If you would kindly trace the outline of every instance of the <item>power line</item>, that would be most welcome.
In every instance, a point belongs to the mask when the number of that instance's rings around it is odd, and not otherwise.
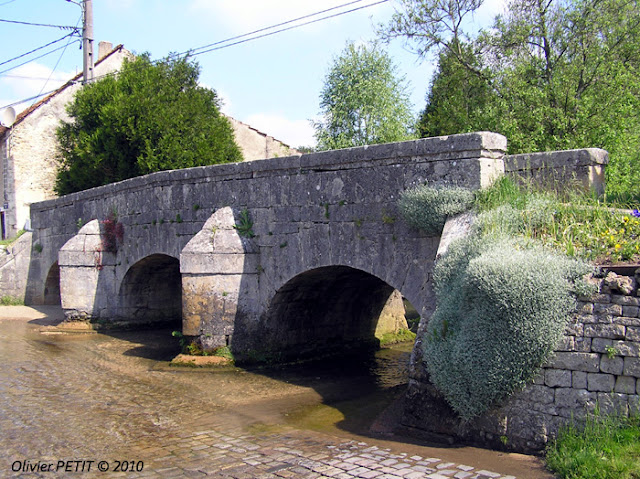
[[[354,4],[359,3],[366,0],[356,0],[345,4],[340,5],[327,9],[285,21],[281,23],[261,28],[257,30],[223,40],[211,44],[205,45],[177,55],[181,55],[194,52],[198,50],[204,49],[235,40],[246,37],[282,26],[308,18],[322,14]]]
[[[387,2],[390,0],[380,0],[374,3],[358,7],[348,10],[323,17],[299,24],[277,30],[260,35],[235,42],[222,45],[192,54],[194,56],[222,49],[255,40],[300,27],[315,23],[349,13],[367,8]],[[230,39],[216,43],[218,44],[230,41]],[[266,29],[275,28],[273,27],[267,27]]]
[[[4,65],[11,62],[19,59],[40,50],[59,42],[69,37],[73,36],[76,32],[72,32],[56,40],[25,53],[13,58],[0,63],[0,66]]]
[[[17,0],[9,0],[5,2],[1,4],[0,3],[0,7],[6,5],[15,1]]]
[[[59,90],[55,89],[44,93],[40,93],[39,95],[34,96],[14,102],[10,104],[3,106],[2,109],[15,106],[21,104],[21,103],[25,103],[38,98],[49,95]]]
[[[32,26],[47,27],[62,29],[71,30],[73,30],[77,27],[60,25],[44,24],[27,22],[19,21],[14,20],[0,19],[0,22],[16,24]]]
[[[244,34],[228,38],[217,42],[192,49],[182,53],[169,55],[169,58],[184,55],[190,55],[195,56],[226,48],[300,27],[337,17],[388,2],[390,0],[379,0],[373,3],[361,6],[316,19],[277,30],[253,37],[245,38],[252,35],[309,18],[337,9],[365,1],[366,0],[354,0],[354,1],[324,10],[276,24],[266,27]],[[55,90],[49,92],[25,99],[5,106],[5,107],[12,106],[38,98],[55,92]],[[94,81],[107,77],[116,75],[118,72],[111,72],[95,77]],[[32,61],[54,52],[62,48],[66,48],[68,44],[31,60]],[[15,68],[0,71],[0,75]],[[155,64],[161,62],[162,59],[151,62]],[[242,38],[245,39],[232,43],[228,43]],[[17,66],[21,66],[31,61],[29,61]]]
[[[54,67],[51,71],[48,78],[47,79],[43,85],[38,95],[39,96],[40,96],[52,77],[65,53],[67,48],[71,42],[71,36],[69,36],[69,39],[67,43],[61,53]],[[76,29],[81,21],[82,21],[83,17],[82,14],[79,19],[76,23]],[[34,100],[35,104],[36,100]]]
[[[0,75],[24,65],[32,62],[36,60],[44,57],[64,48],[67,48],[68,44],[67,44],[54,49],[50,51],[32,59],[24,62],[20,64],[2,71],[0,71]],[[76,39],[74,43],[79,42],[80,42],[80,39]]]

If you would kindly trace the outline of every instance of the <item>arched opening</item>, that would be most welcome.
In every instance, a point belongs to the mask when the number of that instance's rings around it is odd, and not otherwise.
[[[182,293],[179,260],[173,257],[162,254],[153,254],[139,261],[130,268],[122,281],[119,294],[120,298],[118,316],[122,319],[139,324],[152,323],[155,328],[161,325],[176,327],[182,323]]]
[[[365,349],[377,349],[384,334],[396,331],[403,327],[407,329],[402,296],[393,287],[380,279],[361,270],[345,266],[332,266],[314,269],[296,276],[279,289],[272,300],[263,322],[264,331],[260,336],[262,348],[266,348],[280,357],[297,359],[322,356]]]
[[[61,305],[60,284],[60,269],[57,261],[50,268],[45,282],[44,293],[44,305]]]
[[[401,404],[409,379],[410,362],[415,337],[408,329],[403,295],[384,281],[364,271],[346,266],[331,266],[314,269],[295,276],[276,291],[262,320],[263,330],[259,333],[260,344],[254,344],[267,350],[261,357],[289,363],[274,370],[262,369],[264,373],[291,384],[300,384],[314,388],[321,398],[321,403],[312,402],[295,408],[290,415],[290,422],[299,427],[331,431],[335,428],[361,434],[390,432],[400,421]],[[403,327],[405,334],[398,344],[387,344],[381,349],[382,337],[394,332]]]

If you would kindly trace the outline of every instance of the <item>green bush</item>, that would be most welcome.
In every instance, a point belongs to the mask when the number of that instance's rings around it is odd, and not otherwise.
[[[549,356],[562,336],[568,315],[575,305],[572,293],[575,281],[593,269],[587,264],[549,251],[529,241],[485,236],[473,236],[452,244],[447,254],[437,264],[433,273],[438,305],[428,325],[425,341],[425,362],[432,381],[455,411],[465,420],[478,416],[531,380]]]
[[[398,203],[401,212],[405,220],[412,226],[425,231],[429,234],[435,235],[440,233],[448,217],[461,213],[470,209],[473,205],[475,197],[472,191],[462,187],[438,185],[434,186],[426,185],[421,185],[402,193]]]

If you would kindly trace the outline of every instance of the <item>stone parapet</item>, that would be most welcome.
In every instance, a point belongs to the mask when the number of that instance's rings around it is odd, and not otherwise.
[[[566,189],[573,184],[577,186],[600,194],[604,193],[605,183],[604,171],[608,160],[608,153],[604,150],[596,148],[581,149],[549,152],[531,153],[505,156],[504,161],[505,174],[515,178],[527,181],[532,180],[545,188]]]

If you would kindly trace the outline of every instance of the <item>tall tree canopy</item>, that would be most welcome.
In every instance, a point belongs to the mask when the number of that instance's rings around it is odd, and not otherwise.
[[[319,150],[334,149],[405,140],[412,136],[413,120],[407,87],[404,78],[397,76],[397,69],[386,52],[372,45],[357,45],[349,42],[340,56],[335,59],[326,77],[320,97],[321,121],[314,124]]]
[[[214,91],[198,85],[199,66],[185,58],[170,58],[155,64],[146,53],[130,61],[126,60],[117,75],[107,76],[82,88],[68,107],[71,122],[63,122],[57,131],[61,156],[61,166],[58,172],[55,189],[61,195],[157,171],[238,161],[242,161],[242,155],[234,140],[233,128],[219,110],[219,99]]]
[[[585,147],[606,148],[612,156],[608,172],[608,190],[615,192],[629,191],[640,183],[640,0],[514,0],[508,5],[506,14],[496,17],[492,30],[476,32],[464,29],[471,23],[465,21],[482,5],[482,0],[397,0],[398,8],[390,24],[384,28],[383,35],[388,39],[402,36],[420,55],[439,52],[439,69],[432,83],[427,106],[419,124],[419,130],[430,135],[475,130],[493,130],[507,135],[511,153]]]

